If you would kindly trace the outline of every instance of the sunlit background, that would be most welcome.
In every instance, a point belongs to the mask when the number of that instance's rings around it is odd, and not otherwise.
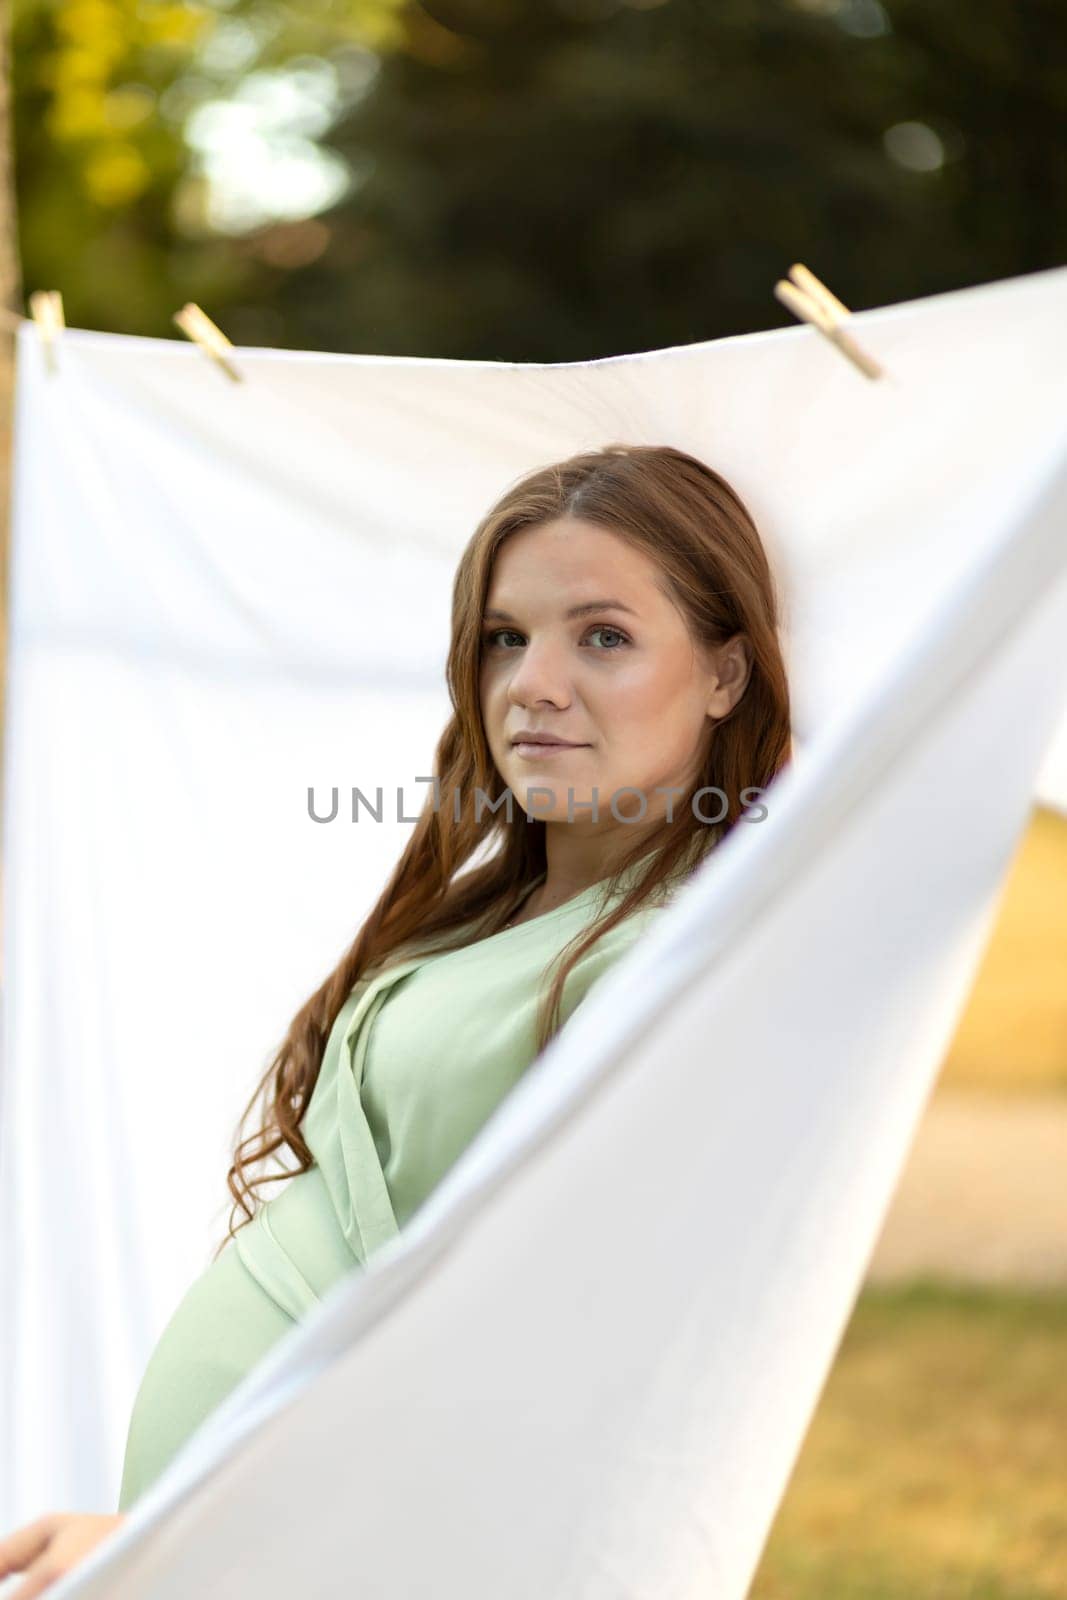
[[[331,351],[566,362],[787,325],[772,285],[799,259],[857,310],[1055,266],[1067,260],[1067,11],[1062,0],[314,0],[187,4],[126,0],[17,0],[8,20],[6,91],[12,156],[0,171],[0,292],[14,311],[36,287],[61,290],[69,324],[130,334],[181,337],[170,318],[186,300],[199,303],[235,343]],[[1067,1581],[1067,817],[1039,810],[1020,846],[978,985],[950,1052],[753,1588],[754,1600],[1066,1600]]]

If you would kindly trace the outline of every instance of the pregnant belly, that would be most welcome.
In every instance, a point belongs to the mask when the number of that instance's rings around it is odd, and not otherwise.
[[[294,1319],[281,1310],[247,1271],[231,1242],[190,1287],[167,1324],[149,1360],[135,1400],[128,1431],[118,1509],[124,1511],[165,1469],[183,1444],[270,1348],[294,1326]]]

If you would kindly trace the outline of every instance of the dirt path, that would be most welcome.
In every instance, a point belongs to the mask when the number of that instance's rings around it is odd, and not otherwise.
[[[920,1128],[869,1268],[870,1281],[887,1281],[927,1273],[974,1281],[1024,1285],[1067,1285],[1067,1095],[1037,1094],[1010,1097],[942,1088],[935,1093]]]

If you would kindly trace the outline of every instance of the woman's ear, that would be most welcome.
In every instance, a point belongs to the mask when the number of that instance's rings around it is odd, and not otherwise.
[[[719,721],[731,712],[742,696],[750,678],[753,658],[750,642],[744,634],[737,633],[712,651],[713,673],[713,688],[707,704],[707,713]]]

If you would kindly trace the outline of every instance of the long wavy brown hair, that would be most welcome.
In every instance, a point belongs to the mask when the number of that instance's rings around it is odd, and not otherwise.
[[[356,983],[411,941],[429,940],[444,949],[453,930],[460,945],[501,929],[528,887],[546,870],[545,822],[526,817],[509,823],[506,806],[456,807],[451,797],[481,791],[495,804],[507,790],[491,758],[480,711],[483,617],[495,555],[512,534],[570,515],[604,527],[654,559],[698,646],[716,647],[740,632],[751,646],[751,670],[743,693],[727,715],[708,727],[697,779],[668,824],[650,837],[645,830],[606,884],[610,895],[622,873],[644,862],[627,891],[613,895],[614,905],[578,933],[550,965],[557,969],[542,997],[538,1018],[538,1050],[558,1031],[564,983],[571,968],[600,937],[646,903],[667,879],[698,866],[707,848],[720,841],[791,757],[789,689],[779,639],[779,602],[768,559],[750,513],[728,482],[704,462],[676,448],[615,444],[530,472],[507,490],[481,521],[460,560],[454,581],[447,681],[453,712],[436,746],[431,793],[391,877],[334,970],[302,1006],[238,1122],[236,1153],[226,1179],[235,1205],[217,1255],[237,1230],[256,1216],[259,1188],[309,1169],[314,1159],[299,1130],[316,1083],[332,1025]],[[692,796],[708,785],[724,791],[727,809],[720,823],[710,824],[692,806]],[[253,1167],[287,1147],[299,1166],[249,1177]],[[241,1128],[260,1104],[258,1130],[241,1140]],[[458,876],[473,856],[488,849],[488,859]]]

